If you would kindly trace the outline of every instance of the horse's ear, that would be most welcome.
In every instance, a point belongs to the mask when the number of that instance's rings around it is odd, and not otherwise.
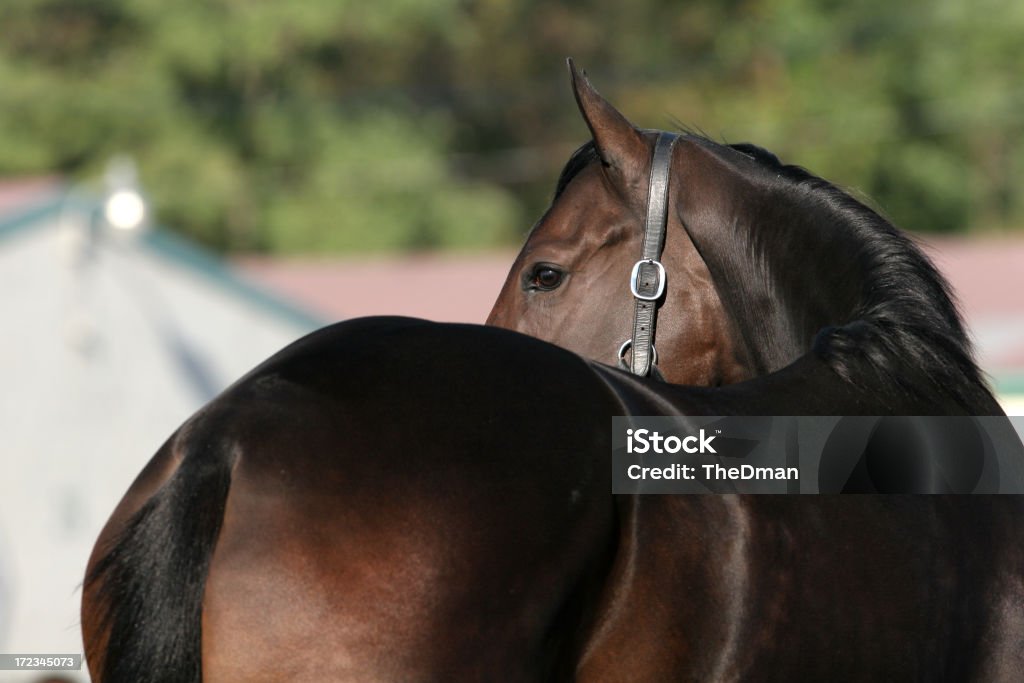
[[[584,72],[578,70],[571,57],[567,61],[570,72],[574,94],[580,111],[593,137],[597,152],[604,164],[628,178],[645,168],[649,154],[647,146],[638,130],[617,110],[599,94],[589,81]]]

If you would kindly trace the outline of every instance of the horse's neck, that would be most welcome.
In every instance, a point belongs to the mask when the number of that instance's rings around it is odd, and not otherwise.
[[[859,304],[863,290],[863,273],[858,272],[856,237],[821,211],[800,211],[783,200],[765,210],[733,207],[732,244],[723,244],[721,240],[709,241],[714,246],[701,250],[750,362],[753,376],[760,376],[783,368],[809,351],[818,332],[826,326],[847,324]]]
[[[827,322],[821,312],[835,307],[834,292],[849,290],[849,285],[827,277],[834,266],[821,264],[822,259],[838,260],[843,244],[830,244],[830,236],[821,233],[834,229],[825,216],[829,207],[818,205],[803,206],[754,162],[709,143],[693,140],[683,147],[690,156],[675,168],[679,191],[676,195],[675,215],[710,274],[743,355],[750,364],[750,376],[760,376],[787,366],[810,348],[815,332]]]
[[[788,185],[764,174],[764,169],[751,168],[696,146],[694,161],[679,168],[681,181],[675,212],[707,268],[742,349],[749,359],[751,377],[761,377],[776,372],[809,353],[818,353],[840,377],[857,379],[876,374],[883,376],[882,387],[898,384],[924,402],[936,391],[944,395],[939,404],[982,412],[993,411],[993,402],[976,369],[962,328],[943,281],[924,256],[881,217],[820,180]]]
[[[761,376],[784,367],[808,351],[817,330],[821,305],[811,300],[801,301],[785,287],[794,287],[797,293],[813,295],[813,291],[797,281],[798,274],[791,272],[795,264],[768,264],[743,262],[744,254],[711,265],[717,289],[730,318],[738,346],[749,364],[750,376]]]

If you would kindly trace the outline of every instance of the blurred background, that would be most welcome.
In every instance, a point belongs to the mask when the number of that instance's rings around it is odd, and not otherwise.
[[[573,55],[607,97],[639,126],[668,128],[686,124],[724,142],[752,141],[857,193],[918,237],[957,288],[984,365],[1009,412],[1024,413],[1024,79],[1024,4],[1012,0],[948,1],[718,0],[548,3],[499,0],[306,0],[301,3],[228,0],[5,0],[0,6],[0,302],[3,312],[0,471],[0,652],[78,652],[77,587],[93,540],[119,497],[149,456],[185,417],[253,365],[303,333],[334,320],[376,312],[482,323],[525,234],[550,201],[556,177],[572,150],[588,138],[570,93],[564,58]],[[32,675],[0,672],[0,680],[33,680]]]

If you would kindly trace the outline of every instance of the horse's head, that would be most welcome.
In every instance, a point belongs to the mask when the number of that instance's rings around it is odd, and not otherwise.
[[[615,363],[624,342],[632,337],[634,301],[630,288],[631,270],[641,256],[652,158],[657,132],[638,130],[600,95],[570,62],[573,88],[581,113],[594,138],[573,155],[559,179],[553,204],[533,228],[508,277],[488,319],[489,323],[537,336],[602,362]],[[659,368],[669,382],[707,386],[735,382],[750,376],[750,361],[740,338],[732,326],[705,262],[684,228],[678,206],[702,210],[709,198],[692,196],[700,190],[682,184],[679,172],[689,161],[691,143],[684,139],[677,144],[671,157],[667,231],[662,262],[667,275],[667,291],[658,302],[656,350],[660,360]]]
[[[699,135],[680,135],[671,151],[663,263],[668,282],[659,303],[654,341],[662,373],[669,382],[709,386],[730,383],[776,371],[812,350],[848,379],[861,371],[879,372],[916,390],[948,392],[966,406],[968,395],[988,396],[946,283],[916,246],[876,212],[833,185],[754,146],[718,144]],[[599,361],[615,364],[622,343],[633,335],[634,297],[630,290],[632,267],[641,258],[657,132],[638,129],[610,105],[570,63],[575,98],[594,139],[575,152],[559,179],[553,204],[531,231],[488,318],[489,323],[537,336]]]

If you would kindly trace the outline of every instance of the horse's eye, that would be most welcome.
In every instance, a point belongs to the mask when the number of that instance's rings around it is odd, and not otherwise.
[[[540,264],[536,266],[532,271],[528,283],[528,288],[543,291],[550,291],[555,289],[561,285],[564,276],[563,272],[552,266]]]

